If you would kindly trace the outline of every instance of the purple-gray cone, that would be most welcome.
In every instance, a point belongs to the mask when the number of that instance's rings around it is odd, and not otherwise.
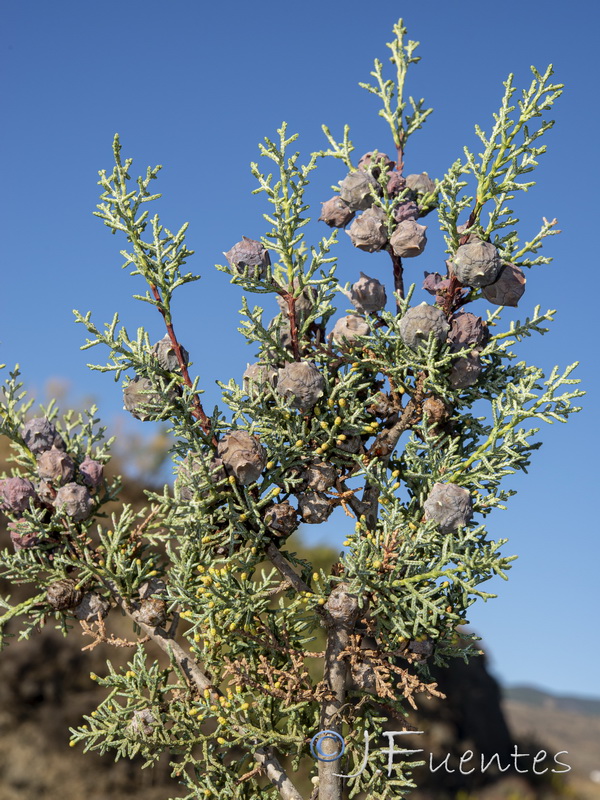
[[[483,367],[479,357],[479,349],[474,349],[468,356],[459,358],[453,365],[448,378],[451,387],[456,390],[461,390],[467,388],[476,384],[481,374]]]
[[[406,176],[406,184],[415,194],[420,195],[430,194],[435,191],[436,183],[429,177],[427,171],[419,174],[411,174]]]
[[[224,253],[230,265],[234,271],[241,275],[247,270],[248,272],[248,277],[254,280],[263,280],[267,277],[268,271],[268,267],[271,263],[269,253],[261,242],[243,236],[241,241],[237,243],[228,251]]]
[[[333,504],[326,496],[316,492],[310,492],[299,497],[299,512],[304,522],[310,524],[318,524],[326,521],[333,511]]]
[[[217,455],[221,458],[227,472],[233,475],[241,486],[246,486],[258,480],[266,465],[266,454],[257,437],[253,436],[242,430],[235,430],[225,435],[218,444]]]
[[[390,238],[390,244],[395,255],[401,258],[409,258],[419,256],[423,251],[427,242],[426,231],[426,226],[421,225],[413,220],[408,219],[399,223]]]
[[[250,397],[254,399],[258,398],[269,386],[273,388],[277,385],[277,369],[268,364],[258,362],[253,364],[249,364],[243,374],[242,384],[245,393]]]
[[[412,349],[416,349],[427,342],[430,332],[441,343],[445,341],[450,328],[449,324],[442,310],[422,302],[420,305],[408,310],[400,322],[400,335],[405,344]]]
[[[298,528],[299,522],[296,510],[287,500],[272,506],[266,511],[264,521],[266,526],[274,531],[281,536],[289,536]]]
[[[175,349],[168,334],[166,334],[163,338],[153,345],[152,351],[157,358],[160,366],[164,369],[171,372],[180,370],[180,366]],[[189,353],[184,347],[180,345],[181,354],[184,362],[187,366],[189,359]]]
[[[459,281],[465,285],[477,288],[486,286],[493,283],[498,277],[502,264],[500,256],[496,247],[490,243],[478,240],[459,246],[452,260],[452,268]]]
[[[291,406],[302,411],[307,411],[312,408],[324,393],[325,383],[324,377],[311,361],[289,362],[278,371],[278,378],[277,391],[281,396],[289,401]]]
[[[482,292],[483,296],[490,302],[496,305],[503,306],[516,307],[525,290],[526,279],[523,270],[518,266],[508,263],[504,263],[498,274],[497,278],[493,283],[483,287]]]
[[[75,607],[74,611],[77,619],[88,622],[93,622],[102,620],[108,615],[110,608],[110,602],[95,592],[88,592],[83,595],[81,602]]]
[[[1,482],[0,487],[0,491],[4,507],[9,511],[18,513],[30,508],[30,499],[37,500],[37,496],[35,488],[33,484],[29,479],[18,477],[12,477]]]
[[[390,159],[385,153],[376,150],[365,153],[358,161],[358,168],[371,173],[376,178],[380,175],[382,168],[386,173],[395,168],[395,162]]]
[[[102,484],[104,473],[104,466],[99,462],[92,459],[88,456],[86,457],[79,467],[79,471],[82,476],[84,483],[91,488],[97,488]]]
[[[141,421],[147,421],[153,419],[164,419],[165,417],[163,398],[159,392],[155,390],[153,383],[148,377],[136,376],[124,387],[123,391],[124,407],[135,417]]]
[[[321,213],[319,220],[324,222],[331,227],[343,228],[353,219],[355,213],[339,195],[336,195],[322,204]]]
[[[31,529],[27,520],[23,519],[8,522],[8,529],[15,553],[22,549],[31,549],[36,547],[39,541],[39,535],[37,531]]]
[[[371,174],[361,170],[357,170],[348,174],[340,183],[340,196],[342,199],[352,211],[356,211],[365,210],[371,206],[373,201],[373,195],[371,192],[371,188],[375,189],[379,188],[377,182]]]
[[[452,317],[450,330],[448,336],[448,342],[452,351],[455,352],[468,347],[476,347],[480,345],[484,345],[489,339],[489,330],[487,325],[481,318],[469,312],[459,312]]]
[[[417,219],[419,212],[418,205],[413,201],[409,200],[404,202],[399,203],[394,212],[394,218],[397,223],[401,223],[407,221],[414,221]]]
[[[355,219],[350,227],[346,232],[349,236],[353,245],[359,249],[368,252],[375,252],[384,248],[388,241],[387,222],[385,212],[379,207],[373,206],[362,213]]]
[[[74,483],[68,483],[58,490],[53,504],[57,511],[63,511],[76,522],[86,519],[90,514],[93,507],[93,502],[91,497],[87,488]]]
[[[73,461],[69,455],[63,451],[54,447],[41,453],[37,458],[37,468],[38,474],[41,478],[61,485],[72,480],[74,474],[75,466]]]
[[[468,490],[455,484],[435,483],[423,505],[427,519],[432,520],[438,524],[441,533],[451,533],[464,526],[472,519],[473,513],[471,498]]]
[[[40,453],[53,447],[64,450],[66,446],[62,438],[53,423],[49,421],[46,417],[37,417],[26,422],[23,427],[21,433],[22,437],[27,448],[35,455],[39,455]]]
[[[76,588],[75,582],[70,579],[61,579],[49,585],[46,594],[46,598],[49,605],[56,610],[65,610],[73,607],[79,604],[82,598],[82,592]]]
[[[383,310],[387,302],[387,298],[385,286],[376,279],[372,278],[361,272],[361,278],[353,284],[348,295],[351,302],[357,310],[359,314],[372,313]]]
[[[308,465],[306,473],[308,487],[312,490],[318,492],[324,492],[334,485],[336,478],[336,471],[334,466],[326,462],[313,462]]]
[[[332,334],[333,340],[335,344],[342,347],[354,344],[359,336],[368,336],[370,333],[370,329],[363,317],[356,315],[348,315],[337,320],[333,329]]]
[[[136,615],[136,619],[141,622],[152,627],[158,627],[163,626],[167,618],[167,610],[165,600],[155,597],[150,597],[143,600],[142,601]]]
[[[296,315],[307,317],[313,311],[316,301],[316,294],[315,287],[307,284],[298,295],[300,284],[298,278],[294,278],[292,282],[291,292],[296,295],[294,304]],[[282,313],[286,318],[289,317],[289,307],[287,302],[279,293],[276,297],[276,301]],[[290,287],[286,285],[285,289],[290,292]]]

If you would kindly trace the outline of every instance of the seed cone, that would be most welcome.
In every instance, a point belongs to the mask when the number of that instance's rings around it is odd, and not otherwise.
[[[412,349],[416,349],[427,342],[430,333],[434,334],[435,338],[441,343],[445,341],[450,327],[443,312],[437,307],[424,303],[408,310],[400,322],[400,335],[405,344]]]
[[[373,196],[371,192],[371,187],[378,188],[377,182],[372,175],[362,170],[357,170],[348,174],[340,183],[340,197],[346,203],[350,210],[354,212],[368,209],[372,204],[373,200]]]
[[[325,381],[322,374],[311,361],[289,362],[278,371],[278,379],[277,390],[280,395],[290,401],[291,406],[305,412],[313,407],[324,392],[325,386]]]
[[[332,333],[333,340],[338,346],[353,345],[356,341],[357,337],[369,335],[370,329],[363,317],[356,315],[348,315],[339,319],[334,326]]]
[[[471,520],[473,513],[470,494],[468,490],[455,484],[435,483],[424,503],[424,508],[427,518],[436,522],[442,533],[453,533],[460,527],[464,526]]]
[[[248,277],[254,280],[264,280],[267,276],[270,263],[270,257],[268,252],[261,242],[243,236],[241,241],[237,243],[228,251],[224,253],[230,265],[236,273],[242,275],[247,271]]]
[[[75,521],[82,521],[88,517],[93,507],[93,502],[87,488],[74,483],[67,483],[58,490],[53,504],[57,511],[63,511]]]
[[[483,296],[490,302],[496,305],[503,306],[516,307],[525,290],[526,279],[523,270],[518,266],[508,263],[504,263],[498,274],[497,279],[492,283],[483,287],[482,292]]]
[[[47,589],[46,596],[47,602],[53,609],[61,611],[77,606],[82,601],[82,592],[76,588],[75,582],[70,579],[63,579],[50,584]]]
[[[421,225],[413,220],[408,219],[401,221],[390,238],[390,244],[395,255],[402,258],[409,258],[418,256],[423,252],[427,241],[426,234],[426,226]]]
[[[499,274],[502,264],[497,248],[490,243],[478,240],[459,246],[452,261],[452,265],[455,275],[461,283],[471,287],[484,287],[494,282]]]
[[[331,227],[343,228],[353,219],[355,213],[339,195],[336,195],[322,204],[321,214],[319,220],[324,222]]]
[[[257,437],[253,436],[242,430],[235,430],[225,435],[218,444],[217,453],[228,473],[233,475],[241,486],[246,486],[256,481],[264,469],[266,462],[266,454]]]
[[[384,309],[387,302],[387,297],[385,287],[381,282],[376,279],[372,278],[361,272],[360,279],[353,284],[350,291],[347,295],[359,314],[374,313]]]
[[[53,447],[64,450],[66,447],[65,442],[57,431],[53,423],[44,417],[38,417],[30,420],[25,423],[21,432],[25,444],[34,455],[39,455],[40,453]]]
[[[375,252],[384,248],[388,241],[387,226],[387,222],[385,213],[380,207],[371,207],[358,216],[346,232],[349,236],[354,246],[366,252]]]

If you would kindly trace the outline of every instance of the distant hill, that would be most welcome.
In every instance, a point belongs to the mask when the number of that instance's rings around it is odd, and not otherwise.
[[[504,699],[539,708],[563,711],[590,716],[600,716],[600,699],[568,696],[555,695],[531,686],[516,686],[502,689]]]

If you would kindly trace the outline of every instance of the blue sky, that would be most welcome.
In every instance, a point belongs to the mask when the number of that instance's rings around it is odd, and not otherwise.
[[[518,490],[507,511],[494,514],[489,527],[494,535],[511,537],[505,552],[520,554],[507,583],[498,582],[499,599],[474,607],[469,619],[485,640],[494,671],[504,682],[534,684],[564,693],[599,695],[597,480],[598,422],[597,296],[593,276],[597,258],[597,62],[598,9],[590,2],[502,3],[338,3],[222,2],[111,0],[102,3],[14,1],[3,4],[1,51],[3,264],[0,309],[0,362],[20,364],[29,386],[41,395],[49,379],[67,379],[73,399],[93,395],[106,422],[115,427],[122,412],[121,390],[108,376],[89,372],[85,363],[104,359],[101,351],[78,351],[86,331],[73,323],[72,309],[91,310],[98,325],[118,311],[130,333],[143,324],[157,340],[163,333],[158,315],[130,298],[142,285],[119,269],[123,244],[92,215],[98,197],[97,170],[111,167],[111,142],[115,131],[121,134],[124,155],[134,157],[134,176],[151,164],[165,164],[157,188],[165,196],[156,206],[165,225],[174,229],[189,219],[188,245],[197,252],[188,264],[203,280],[182,289],[174,304],[178,336],[190,351],[205,388],[207,409],[219,401],[215,379],[238,378],[253,354],[236,331],[241,294],[214,265],[242,234],[258,239],[265,229],[262,196],[254,196],[249,164],[258,157],[257,143],[286,120],[304,155],[323,146],[322,122],[338,134],[348,122],[358,155],[368,149],[392,150],[385,123],[377,117],[376,101],[356,85],[368,77],[375,56],[386,60],[392,25],[402,15],[412,38],[423,42],[407,90],[436,109],[405,155],[407,171],[441,177],[466,143],[475,148],[474,123],[488,129],[508,72],[514,72],[517,86],[529,85],[529,67],[554,63],[556,80],[566,84],[532,190],[518,203],[524,237],[536,231],[543,217],[557,217],[563,234],[548,240],[546,251],[555,261],[528,273],[527,290],[516,317],[528,315],[536,304],[560,310],[550,333],[522,344],[522,357],[547,369],[581,359],[579,374],[588,393],[582,413],[567,425],[542,428],[543,447],[534,457],[529,475],[517,475],[508,484]],[[386,256],[360,253],[344,240],[338,248],[340,280],[356,280],[359,270],[389,280]],[[431,236],[426,254],[407,270],[407,280],[420,283],[423,269],[438,269],[439,242],[433,214],[427,219]],[[317,211],[343,173],[330,164],[310,184],[308,198]],[[336,546],[345,533],[341,516],[324,534]],[[316,221],[305,229],[310,242],[324,233]],[[128,419],[128,429],[148,428]]]

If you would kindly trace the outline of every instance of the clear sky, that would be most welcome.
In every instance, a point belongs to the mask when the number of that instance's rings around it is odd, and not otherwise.
[[[553,264],[529,272],[527,290],[515,317],[529,315],[535,305],[560,310],[550,333],[524,343],[519,352],[530,362],[549,368],[581,360],[585,410],[567,425],[542,428],[543,448],[534,455],[529,475],[518,474],[508,484],[518,490],[507,511],[489,517],[492,534],[511,537],[505,552],[520,554],[507,582],[494,584],[500,598],[474,607],[469,619],[484,638],[496,675],[509,684],[529,683],[560,692],[600,695],[598,497],[598,377],[596,261],[598,158],[597,53],[598,5],[590,2],[444,2],[414,3],[305,0],[301,3],[126,0],[100,2],[9,0],[2,5],[1,64],[2,290],[0,296],[0,362],[20,363],[29,386],[41,394],[51,378],[67,379],[74,399],[94,395],[104,419],[114,428],[122,411],[121,389],[108,376],[89,372],[85,363],[106,358],[100,350],[79,352],[86,331],[73,323],[72,309],[91,310],[97,325],[109,320],[117,309],[131,334],[142,324],[158,339],[164,334],[158,314],[130,298],[142,285],[119,268],[124,240],[112,236],[92,214],[98,197],[97,170],[112,168],[111,143],[115,131],[121,134],[124,155],[134,157],[133,175],[144,172],[147,165],[165,164],[156,189],[165,195],[157,206],[163,222],[174,230],[189,219],[188,245],[197,252],[188,264],[203,280],[184,288],[175,300],[176,328],[202,378],[208,410],[219,400],[216,379],[238,378],[253,354],[236,331],[241,291],[213,266],[242,234],[257,239],[265,231],[263,198],[251,195],[254,184],[248,165],[258,157],[257,143],[284,120],[301,135],[297,147],[306,155],[323,146],[322,122],[338,134],[347,121],[358,153],[371,149],[392,150],[386,124],[377,117],[376,101],[356,85],[369,77],[374,56],[386,60],[393,22],[403,15],[410,37],[423,43],[407,89],[436,109],[405,155],[407,170],[441,177],[466,143],[475,148],[474,123],[488,129],[508,72],[515,72],[517,86],[529,85],[531,64],[543,70],[550,61],[567,90],[555,108],[556,126],[547,137],[548,150],[534,176],[538,184],[518,203],[524,237],[537,231],[543,217],[557,217],[563,234],[546,241]],[[360,269],[391,284],[386,256],[359,252],[344,240],[339,248],[341,281],[356,280]],[[423,270],[440,269],[442,253],[433,213],[428,219],[430,245],[406,278],[421,283]],[[315,176],[307,194],[316,218],[331,183],[344,175],[331,165]],[[324,535],[335,546],[343,541],[346,522],[339,516]],[[317,222],[305,229],[310,242],[324,233]],[[130,428],[148,430],[148,426],[128,419]]]

